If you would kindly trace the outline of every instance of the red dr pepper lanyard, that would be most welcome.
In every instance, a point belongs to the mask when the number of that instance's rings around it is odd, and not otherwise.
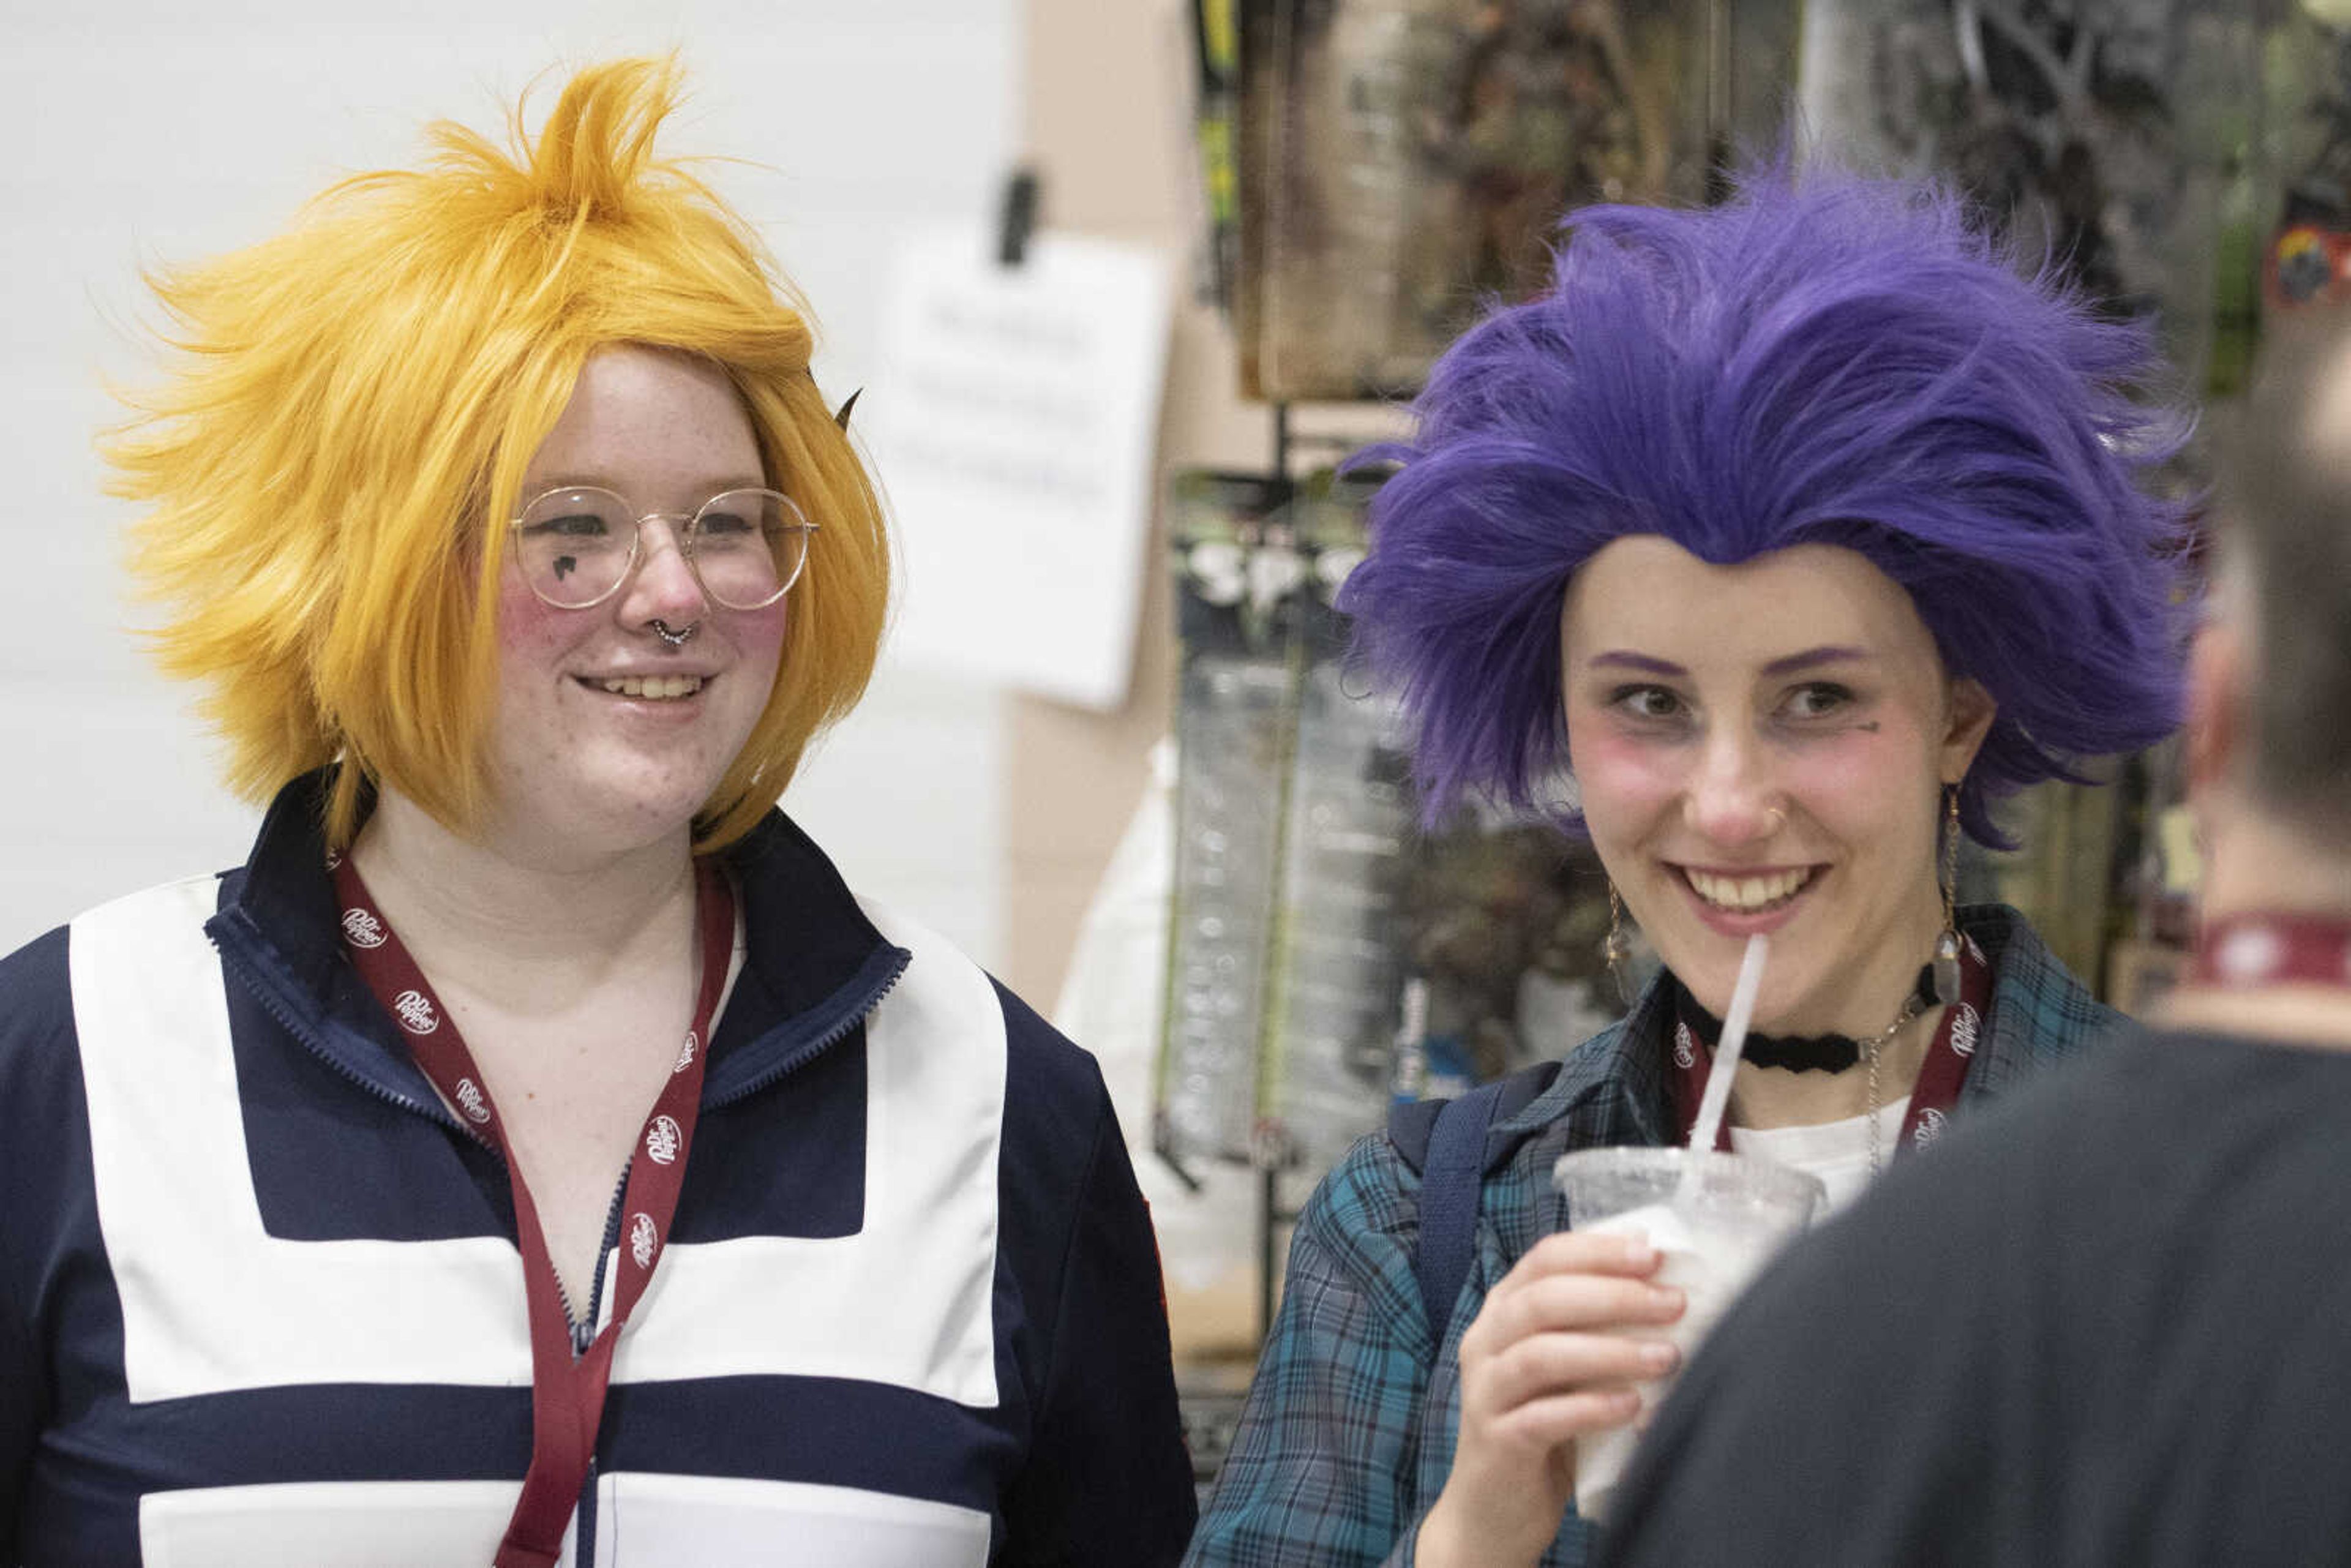
[[[472,1054],[414,960],[383,918],[347,856],[333,868],[347,947],[362,977],[407,1034],[414,1059],[478,1141],[498,1153],[507,1165],[524,1267],[533,1361],[533,1453],[519,1497],[494,1561],[494,1568],[553,1568],[593,1455],[617,1340],[662,1255],[680,1191],[699,1105],[705,1043],[729,967],[734,930],[733,895],[726,880],[705,861],[697,866],[696,895],[701,974],[694,1022],[643,1131],[639,1150],[629,1165],[613,1311],[604,1329],[576,1356],[573,1333],[550,1252],[523,1175],[507,1146],[501,1121]]]
[[[1896,1149],[1930,1145],[1943,1131],[1949,1113],[1958,1102],[1991,1003],[1991,975],[1989,964],[1972,938],[1963,937],[1959,943],[1960,998],[1956,1004],[1947,1007],[1916,1082]],[[1674,1029],[1672,1092],[1683,1143],[1691,1135],[1711,1061],[1711,1050],[1685,1021],[1677,1021]],[[1725,1152],[1731,1150],[1730,1128],[1726,1119],[1716,1145]]]

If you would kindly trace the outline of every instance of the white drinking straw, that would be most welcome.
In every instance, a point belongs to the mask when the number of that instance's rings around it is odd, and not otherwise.
[[[1694,1155],[1714,1149],[1736,1070],[1744,1047],[1768,950],[1767,937],[1759,932],[1750,937],[1744,953],[1721,1034],[1715,1049],[1712,1064],[1688,1146]],[[1677,1197],[1686,1198],[1695,1195],[1698,1160],[1694,1157],[1686,1162]]]

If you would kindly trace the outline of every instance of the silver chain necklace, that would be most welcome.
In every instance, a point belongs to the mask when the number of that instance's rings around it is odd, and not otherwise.
[[[1898,1033],[1919,1016],[1922,1005],[1919,994],[1914,988],[1895,1019],[1883,1030],[1864,1042],[1862,1049],[1867,1063],[1866,1112],[1869,1170],[1873,1180],[1883,1168],[1882,1135],[1878,1114],[1881,1103],[1880,1075],[1882,1051]]]

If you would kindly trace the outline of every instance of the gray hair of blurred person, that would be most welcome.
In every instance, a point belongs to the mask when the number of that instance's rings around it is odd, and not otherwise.
[[[2222,537],[2223,561],[2250,596],[2249,649],[2253,662],[2244,708],[2252,726],[2245,779],[2260,804],[2294,826],[2351,851],[2351,316],[2279,320],[2272,325],[2223,495],[2228,504]]]

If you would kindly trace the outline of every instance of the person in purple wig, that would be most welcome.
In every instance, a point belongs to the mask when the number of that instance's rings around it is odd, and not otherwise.
[[[1604,1491],[1596,1462],[1578,1484],[1576,1437],[1635,1425],[1679,1357],[1659,1335],[1686,1308],[1646,1239],[1575,1230],[1549,1174],[1564,1151],[1684,1142],[1748,939],[1768,933],[1770,951],[1724,1143],[1812,1172],[1840,1207],[1887,1163],[2098,1037],[2113,1020],[2010,908],[1954,903],[1959,835],[2001,846],[2000,798],[2162,738],[2179,719],[2185,631],[2180,509],[2148,486],[2188,432],[2143,329],[2105,318],[2044,271],[2029,277],[1939,188],[1771,168],[1705,211],[1603,206],[1575,213],[1548,293],[1490,311],[1434,368],[1409,441],[1364,455],[1395,468],[1372,507],[1372,551],[1345,588],[1364,658],[1405,706],[1429,821],[1475,795],[1552,813],[1589,840],[1665,968],[1619,1024],[1505,1083],[1461,1201],[1420,1202],[1437,1108],[1406,1107],[1328,1175],[1299,1218],[1282,1303],[1235,1443],[1190,1550],[1190,1564],[1581,1564]],[[1458,1290],[1424,1262],[1450,1211],[1475,1211]]]

